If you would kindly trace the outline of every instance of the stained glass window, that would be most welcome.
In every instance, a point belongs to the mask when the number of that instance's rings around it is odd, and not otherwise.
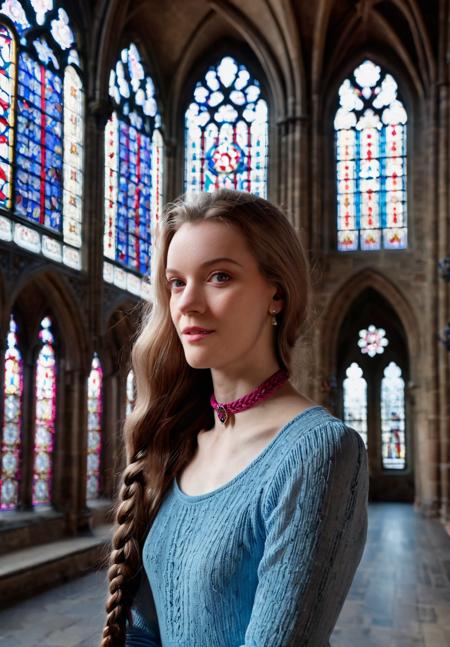
[[[336,142],[337,176],[337,215],[338,247],[339,251],[391,249],[407,248],[407,224],[406,195],[407,115],[402,102],[398,96],[398,86],[393,77],[369,60],[365,60],[341,85],[339,91],[339,104],[334,123]]]
[[[202,80],[197,81],[191,102],[185,114],[185,191],[213,191],[222,187],[247,191],[265,197],[267,192],[268,126],[268,109],[258,80],[252,77],[244,65],[229,56],[224,56],[218,64],[210,67]]]
[[[15,95],[16,67],[16,50],[15,39],[11,31],[5,26],[0,23],[0,107],[1,111],[0,122],[0,206],[7,209],[11,207],[11,179],[13,155]]]
[[[377,328],[373,325],[369,325],[367,329],[363,329],[359,331],[359,336],[358,345],[360,348],[362,354],[366,354],[370,357],[374,357],[378,354],[382,354],[385,348],[389,343],[386,337],[386,331],[382,328]]]
[[[346,369],[346,376],[343,382],[343,399],[344,411],[343,418],[346,423],[360,434],[367,448],[367,383],[363,376],[363,372],[358,363],[354,362]]]
[[[94,355],[88,380],[88,421],[87,466],[87,499],[97,498],[99,494],[100,480],[101,442],[102,420],[103,376],[102,368],[97,354]]]
[[[381,384],[382,456],[383,469],[404,469],[406,465],[405,454],[406,456],[405,437],[405,383],[402,377],[402,372],[399,366],[394,362],[390,362],[384,371],[384,375]]]
[[[52,0],[31,0],[27,2],[15,0],[4,0],[0,7],[0,24],[2,14],[11,19],[18,33],[17,97],[14,97],[16,55],[15,40],[5,25],[0,25],[0,63],[3,73],[0,82],[0,100],[3,113],[0,123],[0,187],[5,197],[0,202],[0,206],[11,207],[9,216],[18,215],[32,226],[1,216],[0,237],[77,269],[81,268],[81,232],[83,175],[84,95],[81,79],[81,65],[75,46],[75,37],[67,13]],[[12,183],[14,186],[15,205],[10,202]],[[15,128],[15,151],[11,146],[13,138]],[[14,179],[10,176],[14,167]]]
[[[109,92],[114,104],[115,109],[105,128],[105,209],[104,252],[106,257],[125,268],[136,272],[140,275],[150,275],[151,243],[152,235],[162,207],[162,152],[161,121],[154,84],[143,63],[137,47],[132,43],[128,48],[122,50],[120,57],[110,75]],[[115,269],[108,264],[104,276],[105,280],[117,282]],[[119,287],[130,287],[126,284]]]
[[[126,388],[126,415],[129,415],[133,409],[135,400],[135,381],[134,374],[132,370],[130,370],[127,377]]]
[[[56,409],[56,362],[54,346],[54,338],[51,330],[52,324],[50,318],[46,317],[41,321],[39,336],[41,343],[41,348],[37,360],[35,379],[35,398],[36,402],[33,479],[33,505],[49,504],[51,499],[52,473],[52,459],[54,444]]]
[[[4,372],[4,412],[3,433],[1,447],[0,490],[0,510],[10,510],[16,508],[18,500],[18,492],[20,477],[20,466],[22,442],[22,405],[23,383],[23,363],[21,354],[18,347],[17,332],[17,325],[11,316],[7,341],[7,347],[5,355]]]

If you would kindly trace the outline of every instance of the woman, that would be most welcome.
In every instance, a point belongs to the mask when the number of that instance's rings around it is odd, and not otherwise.
[[[270,203],[247,193],[222,190],[171,204],[161,222],[153,302],[132,353],[137,385],[136,406],[124,425],[127,452],[109,572],[110,588],[102,647],[263,647],[326,646],[362,555],[367,529],[367,467],[365,447],[359,435],[299,392],[289,382],[290,354],[309,309],[308,267],[296,233],[283,214]]]

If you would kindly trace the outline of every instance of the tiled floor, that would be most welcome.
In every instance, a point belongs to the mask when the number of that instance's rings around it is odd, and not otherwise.
[[[369,519],[369,535],[364,555],[331,641],[332,647],[450,647],[450,539],[437,521],[425,520],[407,504],[371,504]],[[94,573],[64,585],[0,613],[0,647],[96,647],[104,617],[105,573]]]

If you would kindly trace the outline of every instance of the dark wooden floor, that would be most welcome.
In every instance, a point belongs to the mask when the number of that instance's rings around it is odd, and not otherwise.
[[[331,640],[332,647],[450,647],[450,539],[437,521],[423,519],[409,504],[371,504],[369,518],[369,535],[364,555]],[[104,572],[91,574],[47,592],[0,613],[0,647],[96,647],[103,619],[105,576]]]

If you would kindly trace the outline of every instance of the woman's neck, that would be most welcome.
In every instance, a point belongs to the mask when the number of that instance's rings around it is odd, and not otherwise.
[[[214,394],[217,402],[222,403],[230,402],[241,398],[256,388],[281,368],[276,361],[259,366],[255,365],[244,369],[242,367],[234,369],[211,369]]]

